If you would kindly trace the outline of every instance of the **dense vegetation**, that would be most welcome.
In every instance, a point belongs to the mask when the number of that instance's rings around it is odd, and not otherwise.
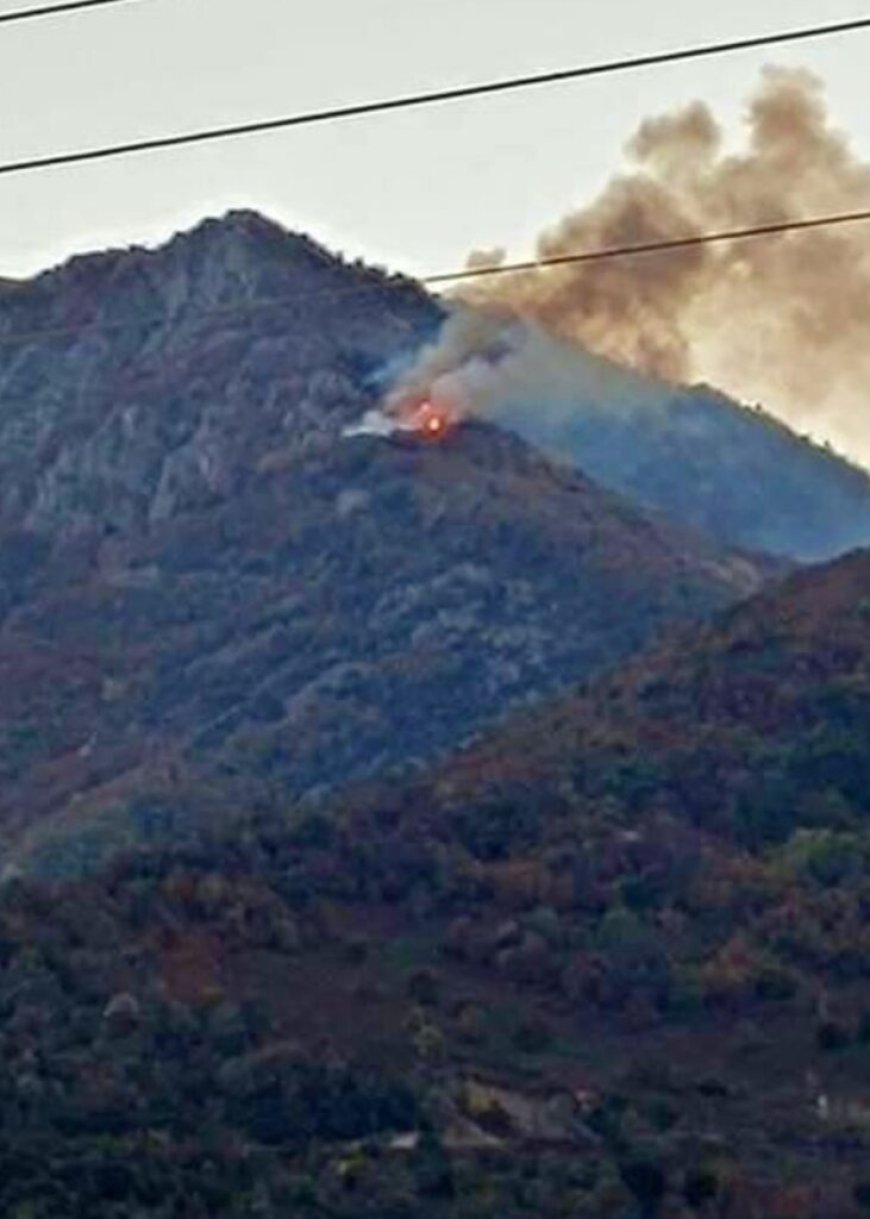
[[[870,557],[860,554],[821,572],[804,574],[555,709],[526,715],[497,736],[401,790],[372,786],[339,806],[295,810],[262,785],[249,787],[250,812],[226,808],[224,829],[194,829],[171,849],[138,850],[83,882],[9,881],[0,900],[0,1098],[4,1130],[3,1208],[11,1215],[451,1216],[717,1216],[804,1219],[867,1213],[870,1139],[870,839],[868,813],[870,658],[866,631]],[[221,774],[212,773],[213,804],[221,805]],[[159,799],[185,802],[168,781]]]

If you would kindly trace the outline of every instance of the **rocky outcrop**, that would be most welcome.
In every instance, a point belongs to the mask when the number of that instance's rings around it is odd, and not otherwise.
[[[404,351],[438,322],[438,308],[417,289],[373,272],[348,268],[306,238],[292,236],[253,213],[234,213],[221,222],[208,222],[155,252],[138,249],[82,258],[0,294],[0,524],[58,537],[89,531],[125,531],[164,521],[232,494],[249,481],[258,464],[278,448],[304,446],[335,435],[372,402],[365,375]]]

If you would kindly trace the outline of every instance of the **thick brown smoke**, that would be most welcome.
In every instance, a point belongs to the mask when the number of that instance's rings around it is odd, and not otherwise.
[[[870,341],[870,225],[853,225],[495,277],[463,288],[465,302],[531,319],[553,334],[581,341],[596,352],[671,380],[710,382],[744,400],[761,402],[797,429],[831,441],[854,456],[870,461]],[[804,71],[768,69],[747,111],[748,145],[744,153],[728,153],[721,128],[706,105],[697,102],[678,114],[646,120],[629,143],[632,171],[614,179],[592,206],[568,216],[538,241],[540,257],[772,223],[870,207],[870,167],[856,158],[844,136],[830,125],[819,80]]]

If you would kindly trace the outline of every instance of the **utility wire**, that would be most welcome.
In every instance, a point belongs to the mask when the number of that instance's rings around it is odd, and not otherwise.
[[[788,31],[640,56],[607,61],[535,75],[519,76],[453,88],[401,96],[281,117],[152,138],[32,158],[0,165],[0,175],[9,175],[215,141],[396,111],[555,84],[597,76],[771,46],[852,33],[870,29],[869,18]]]
[[[21,9],[0,15],[0,25],[61,15],[73,12],[116,4],[129,2],[129,0],[67,0],[67,2],[54,5],[47,5],[25,9]]]
[[[554,266],[594,262],[657,253],[736,240],[761,239],[778,235],[870,221],[870,210],[860,211],[781,222],[748,228],[707,233],[684,238],[584,251],[537,260],[462,270],[419,277],[399,276],[399,283],[411,288],[416,284],[432,286],[498,274],[547,269]],[[294,305],[306,305],[313,299],[334,299],[381,291],[384,283],[380,280],[364,285],[357,284],[283,296],[268,297],[222,306],[191,310],[196,316],[205,318],[242,315]],[[161,323],[161,315],[132,322],[95,321],[0,335],[0,348],[25,344],[89,332],[100,334],[138,330]],[[16,293],[27,287],[14,281],[11,292]],[[3,303],[3,293],[0,289],[0,310]]]
[[[785,221],[739,229],[700,234],[684,238],[669,239],[551,256],[529,261],[496,264],[424,276],[420,281],[428,286],[518,272],[525,272],[567,265],[587,263],[678,250],[717,243],[758,238],[766,236],[870,221],[870,210],[798,220]]]

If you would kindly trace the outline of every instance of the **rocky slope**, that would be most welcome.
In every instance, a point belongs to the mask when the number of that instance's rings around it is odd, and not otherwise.
[[[489,427],[462,427],[442,444],[333,437],[263,470],[247,492],[190,512],[136,540],[110,538],[49,561],[33,579],[27,602],[11,610],[1,628],[3,816],[7,831],[67,807],[80,825],[83,800],[122,807],[167,765],[219,758],[225,773],[256,775],[297,795],[432,758],[515,704],[529,703],[618,661],[675,621],[707,614],[758,586],[758,568],[640,515],[575,474],[553,468],[516,440]]]
[[[365,376],[394,360],[438,324],[439,310],[413,285],[345,265],[306,238],[292,236],[253,213],[234,213],[222,221],[210,221],[153,252],[137,249],[82,257],[35,279],[0,291],[0,527],[53,538],[130,532],[234,496],[257,478],[258,462],[271,453],[312,444],[354,419],[368,401]]]

